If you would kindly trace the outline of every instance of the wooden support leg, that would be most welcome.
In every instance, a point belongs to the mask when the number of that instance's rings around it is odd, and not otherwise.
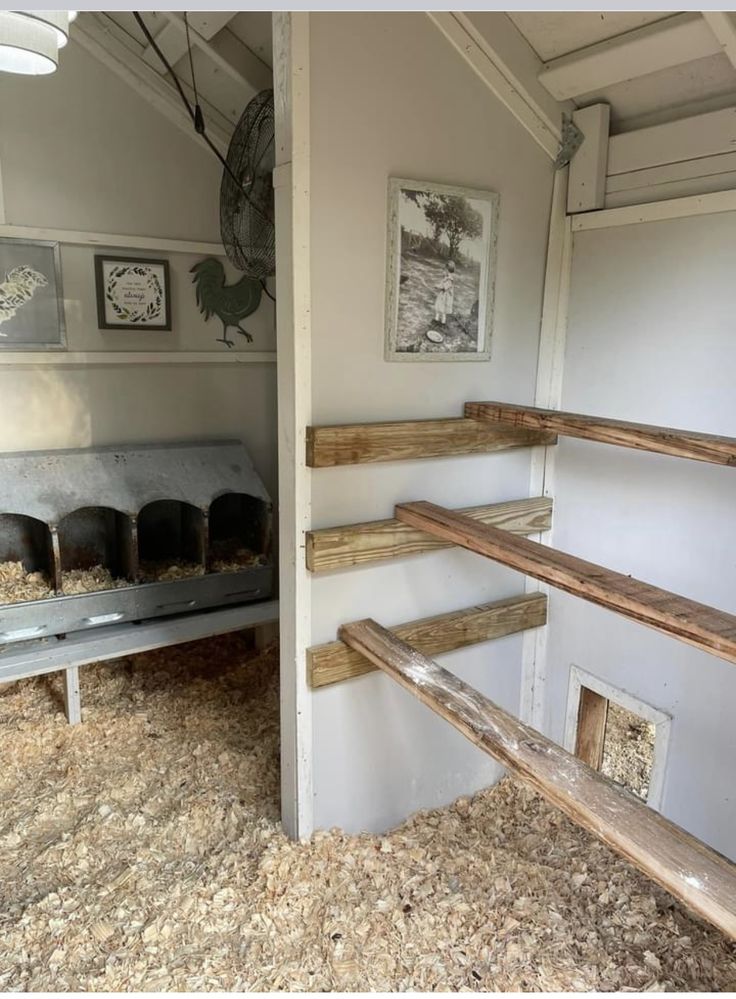
[[[64,695],[65,711],[69,725],[79,724],[82,720],[81,715],[81,703],[79,683],[79,673],[77,665],[67,667],[64,671]]]
[[[259,625],[254,629],[255,637],[255,646],[258,651],[265,649],[270,644],[279,638],[279,625],[278,621]]]

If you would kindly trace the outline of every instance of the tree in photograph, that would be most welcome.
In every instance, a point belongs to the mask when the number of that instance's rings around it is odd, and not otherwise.
[[[432,229],[431,241],[438,246],[443,235],[447,240],[451,257],[457,257],[462,239],[475,239],[482,235],[482,216],[471,205],[465,197],[454,195],[441,195],[428,192],[404,190],[402,195],[423,210],[425,218]]]
[[[475,239],[481,236],[483,227],[482,216],[470,204],[467,199],[461,196],[442,196],[442,230],[449,244],[450,256],[454,257],[458,255],[460,244],[464,238]]]

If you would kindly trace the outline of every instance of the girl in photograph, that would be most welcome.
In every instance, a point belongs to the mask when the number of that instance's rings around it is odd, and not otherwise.
[[[442,280],[437,287],[438,292],[435,302],[435,321],[445,326],[447,315],[453,315],[454,305],[454,293],[455,265],[452,260],[448,260],[445,273]]]

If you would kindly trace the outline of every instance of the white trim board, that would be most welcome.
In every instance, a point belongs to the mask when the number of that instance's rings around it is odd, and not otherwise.
[[[0,224],[0,237],[57,242],[72,245],[120,248],[145,251],[196,254],[215,256],[225,256],[225,248],[219,243],[133,235],[117,234],[48,228],[22,226],[10,224]]]
[[[667,756],[672,720],[671,716],[575,665],[571,665],[570,669],[565,727],[564,748],[571,753],[575,752],[580,695],[583,686],[641,717],[655,725],[655,744],[647,798],[647,804],[658,811],[661,807],[664,789]]]
[[[608,176],[606,182],[606,195],[635,190],[730,173],[736,171],[736,152],[728,152],[702,157]]]
[[[727,190],[666,200],[578,214],[571,216],[573,232],[695,216],[736,211],[736,190]]]
[[[126,351],[69,352],[65,351],[0,351],[0,370],[4,367],[65,367],[135,365],[147,365],[152,364],[167,365],[202,364],[210,365],[255,364],[276,364],[276,352],[254,351],[145,351],[132,352]]]
[[[726,108],[612,136],[609,145],[607,172],[610,176],[733,151],[736,143],[736,107]]]
[[[276,165],[274,176],[277,258],[276,288],[279,306],[277,311],[280,597],[282,612],[280,622],[281,671],[281,817],[285,832],[294,840],[311,836],[314,822],[313,781],[312,692],[307,683],[306,650],[311,644],[311,580],[305,557],[305,534],[311,525],[311,471],[306,465],[306,427],[312,423],[311,346],[310,205],[310,79],[309,13],[284,11],[273,14]]]
[[[568,167],[556,172],[552,194],[549,233],[543,299],[534,405],[543,408],[560,408],[561,402],[572,252],[572,235],[570,217],[565,214],[568,194]],[[545,722],[545,684],[547,672],[547,626],[525,631],[522,642],[522,670],[519,715],[521,719],[542,732]],[[556,447],[532,447],[531,454],[529,496],[553,496]],[[542,592],[549,595],[549,587],[526,577],[525,592]],[[552,544],[552,530],[534,535],[533,540],[548,544]]]

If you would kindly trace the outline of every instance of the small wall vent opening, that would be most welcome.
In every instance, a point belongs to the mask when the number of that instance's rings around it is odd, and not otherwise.
[[[259,498],[239,493],[228,493],[218,497],[212,502],[209,512],[209,543],[208,566],[211,571],[220,572],[236,571],[266,564],[268,560],[270,537],[270,507]]]
[[[54,596],[54,560],[51,531],[43,521],[29,516],[5,513],[0,515],[0,605],[43,599]]]
[[[62,590],[64,594],[76,594],[111,589],[129,584],[135,577],[135,548],[131,518],[119,511],[106,507],[88,507],[73,511],[61,520],[58,527],[58,534],[62,576]]]
[[[173,580],[204,574],[205,532],[205,520],[203,512],[198,508],[185,502],[170,500],[159,500],[150,503],[141,510],[138,519],[138,546],[140,575],[144,582]]]
[[[632,792],[653,807],[659,807],[663,787],[665,759],[671,721],[669,716],[621,690],[617,689],[588,673],[573,667],[571,673],[571,682],[566,739],[566,746],[587,764]]]

